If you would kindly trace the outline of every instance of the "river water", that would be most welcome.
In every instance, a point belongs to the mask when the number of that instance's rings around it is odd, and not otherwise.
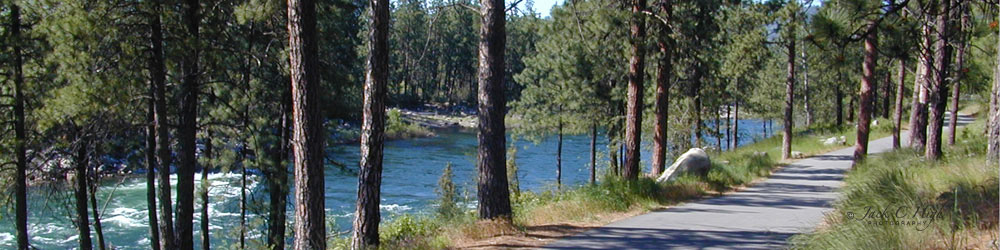
[[[435,137],[388,141],[385,146],[381,209],[386,218],[401,214],[432,214],[437,182],[446,164],[453,163],[454,181],[459,188],[460,195],[475,201],[475,166],[477,141],[475,132],[458,130],[440,130]],[[147,249],[149,245],[145,180],[138,176],[108,179],[102,182],[98,194],[99,204],[104,207],[101,221],[106,243],[118,249]],[[29,234],[32,245],[41,249],[69,249],[78,246],[73,213],[72,193],[65,190],[66,183],[53,183],[51,187],[33,187],[29,189]],[[239,213],[240,177],[235,174],[211,173],[209,179],[211,184],[209,201],[210,231],[213,248],[220,248],[234,244],[239,234]],[[554,188],[555,174],[556,136],[549,136],[537,144],[523,140],[517,141],[516,161],[519,167],[518,175],[522,190],[540,191]],[[334,221],[335,227],[327,230],[342,232],[350,231],[356,197],[357,177],[332,165],[325,168],[326,202],[327,219]],[[564,137],[562,181],[564,185],[581,185],[589,181],[589,159],[590,139],[589,135],[568,135]],[[263,240],[266,207],[262,205],[250,205],[248,214],[249,226],[248,240]],[[12,206],[0,217],[0,248],[6,249],[15,247]],[[328,149],[333,160],[350,165],[356,165],[359,158],[359,148],[355,145],[336,145]],[[753,143],[754,139],[769,136],[772,131],[765,135],[760,120],[740,120],[741,144]],[[267,195],[257,176],[251,176],[248,186],[250,203],[266,201]],[[598,169],[607,165],[606,138],[598,136]],[[201,201],[196,197],[195,244],[200,246],[200,215]],[[648,171],[650,145],[644,142],[642,156],[644,172]],[[707,136],[706,141],[713,144],[715,139]],[[463,204],[472,208],[475,204],[470,202]],[[200,180],[200,174],[196,174],[195,180]],[[290,212],[289,224],[294,218]],[[95,245],[97,235],[92,235]]]

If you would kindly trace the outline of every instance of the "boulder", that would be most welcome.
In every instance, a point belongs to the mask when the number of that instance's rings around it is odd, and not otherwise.
[[[701,148],[691,148],[675,160],[673,164],[666,169],[657,179],[657,182],[664,182],[674,177],[676,173],[694,171],[694,172],[702,175],[706,175],[711,165],[710,159],[707,153]]]
[[[805,156],[802,152],[798,151],[791,151],[791,158],[796,159],[800,158],[804,158]]]
[[[828,146],[838,144],[839,144],[839,142],[838,138],[834,137],[832,137],[825,139],[821,140],[822,144]]]

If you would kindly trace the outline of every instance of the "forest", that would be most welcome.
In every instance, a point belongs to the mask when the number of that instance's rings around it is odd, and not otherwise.
[[[427,195],[415,198],[422,208],[403,213],[469,213],[473,221],[520,221],[524,192],[563,191],[609,183],[646,183],[659,176],[674,158],[694,147],[718,154],[776,136],[779,160],[798,158],[793,137],[816,131],[847,131],[856,163],[867,158],[869,140],[891,134],[895,148],[911,147],[928,161],[944,161],[959,137],[956,118],[963,107],[976,106],[988,112],[980,137],[987,137],[987,162],[994,164],[1000,156],[1000,49],[997,0],[565,0],[552,7],[550,13],[539,13],[531,0],[217,0],[2,0],[0,14],[0,188],[0,248],[33,249],[260,249],[395,248],[406,245],[386,245],[386,221],[390,186],[407,180],[407,175],[388,171],[428,171]],[[457,158],[432,165],[391,158],[421,146],[425,137],[449,138],[464,135],[448,145],[468,150],[447,152]],[[451,117],[471,117],[471,126],[427,126],[419,121],[426,112]],[[119,211],[128,209],[139,227],[127,233],[121,230]],[[540,145],[555,146],[530,164],[518,164]],[[518,174],[544,168],[544,177]],[[126,185],[137,197],[124,202]],[[226,200],[214,207],[212,199]]]

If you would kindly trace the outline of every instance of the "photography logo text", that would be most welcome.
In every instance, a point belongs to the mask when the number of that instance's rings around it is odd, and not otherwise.
[[[923,230],[927,228],[933,220],[944,219],[944,212],[940,207],[934,206],[894,206],[878,207],[868,206],[858,211],[847,211],[844,215],[847,220],[875,226],[885,225],[906,226],[914,226],[918,230]]]

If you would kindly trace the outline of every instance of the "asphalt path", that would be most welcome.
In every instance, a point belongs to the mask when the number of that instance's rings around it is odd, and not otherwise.
[[[833,204],[839,197],[838,189],[844,185],[843,176],[852,165],[854,146],[796,161],[775,172],[767,179],[743,190],[722,196],[695,201],[666,209],[624,219],[562,239],[547,245],[542,249],[780,249],[785,247],[787,239],[796,234],[812,232],[822,221],[825,213],[831,212]],[[892,149],[892,137],[885,137],[869,142],[869,154],[883,153]],[[972,118],[960,116],[958,122],[962,125],[972,122]],[[908,133],[904,130],[901,141],[908,142]]]

